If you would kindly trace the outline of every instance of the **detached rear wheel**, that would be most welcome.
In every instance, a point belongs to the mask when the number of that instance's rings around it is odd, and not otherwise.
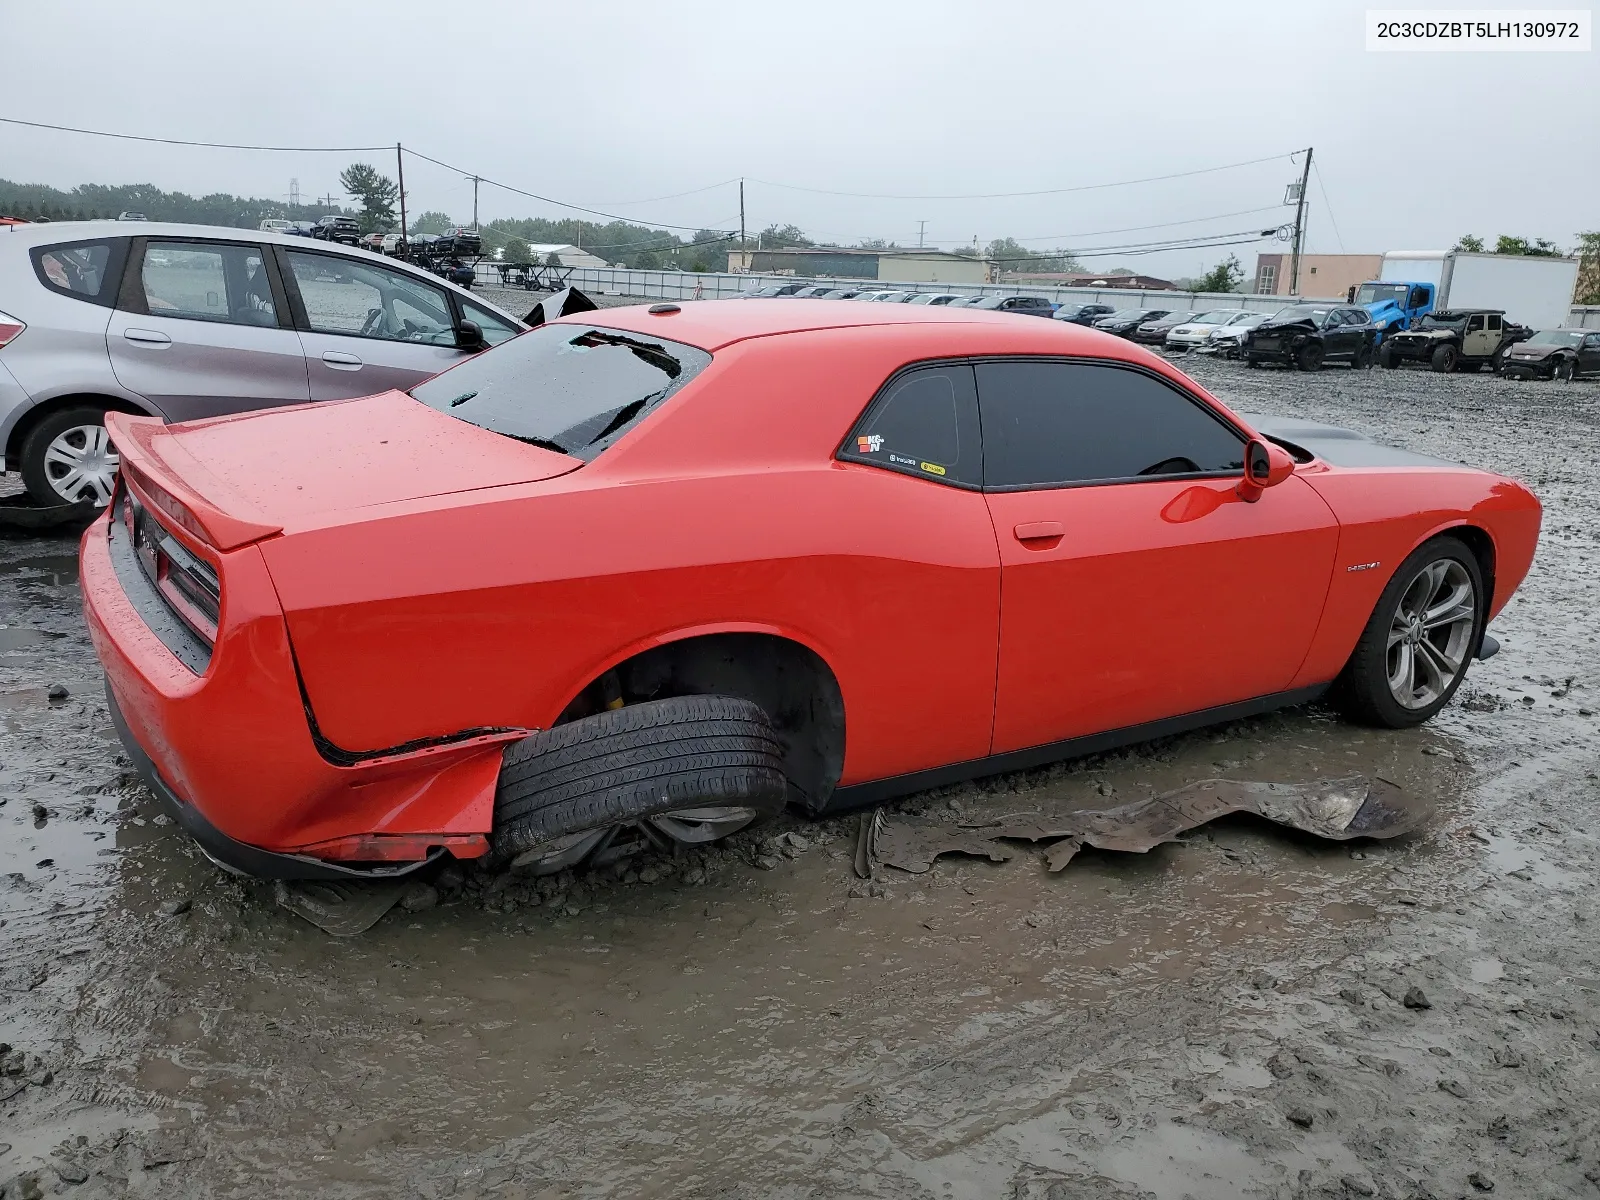
[[[29,495],[42,506],[88,503],[103,507],[108,504],[120,459],[104,425],[105,409],[79,405],[46,415],[25,437],[20,448],[20,473]]]
[[[1339,681],[1339,698],[1346,715],[1363,723],[1398,729],[1423,723],[1446,705],[1458,687],[1477,648],[1485,600],[1482,572],[1472,551],[1457,538],[1446,535],[1424,544],[1403,562],[1384,591]]]
[[[492,861],[544,875],[582,864],[605,865],[653,845],[710,843],[781,813],[788,797],[783,745],[762,708],[749,701],[729,696],[700,695],[651,701],[593,715],[528,737],[506,751],[496,793]]]

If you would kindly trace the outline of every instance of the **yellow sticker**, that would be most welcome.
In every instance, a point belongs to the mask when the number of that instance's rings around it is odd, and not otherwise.
[[[945,467],[933,463],[925,462],[920,462],[920,468],[925,471],[940,476],[945,476],[947,472]]]

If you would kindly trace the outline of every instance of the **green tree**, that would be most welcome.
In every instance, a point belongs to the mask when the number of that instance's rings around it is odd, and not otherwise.
[[[449,215],[443,212],[430,210],[423,213],[415,219],[409,232],[412,236],[427,234],[439,234],[455,225]]]
[[[1482,253],[1485,247],[1482,239],[1473,235],[1469,234],[1461,237],[1453,248],[1454,251],[1461,252]]]
[[[1194,291],[1204,293],[1230,293],[1237,290],[1244,277],[1244,271],[1236,256],[1231,253],[1225,260],[1194,282]]]
[[[394,206],[398,198],[398,188],[394,181],[381,174],[369,164],[357,162],[352,164],[339,175],[340,182],[345,192],[361,200],[362,210],[359,217],[362,233],[387,232],[396,221]]]
[[[1531,242],[1527,239],[1505,235],[1500,235],[1497,239],[1494,253],[1498,254],[1543,257],[1562,257],[1562,252],[1555,244],[1543,238],[1535,239]]]
[[[759,243],[763,249],[772,249],[788,247],[809,248],[816,244],[805,236],[800,228],[792,224],[778,225],[774,222],[759,233]]]
[[[531,264],[531,251],[526,241],[519,236],[511,235],[503,244],[503,261],[516,264]]]
[[[1081,265],[1065,247],[1047,251],[1031,250],[1010,237],[1003,237],[992,240],[985,249],[985,256],[994,261],[1002,271],[1021,274],[1063,273],[1081,270]]]
[[[660,269],[662,263],[659,256],[654,250],[645,250],[637,253],[633,256],[634,260],[632,266],[638,269]]]
[[[1587,305],[1600,305],[1600,230],[1579,233],[1579,244],[1575,251],[1580,259],[1579,274],[1575,290],[1575,303]]]
[[[563,265],[560,257],[558,253],[550,250],[547,254],[543,265],[547,267],[554,267],[558,268]]]

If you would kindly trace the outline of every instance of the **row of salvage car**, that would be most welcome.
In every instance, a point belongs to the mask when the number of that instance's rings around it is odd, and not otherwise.
[[[808,285],[803,282],[770,285],[745,294],[746,298],[828,299],[987,309],[1073,322],[1169,352],[1217,354],[1256,367],[1265,362],[1312,372],[1331,362],[1363,369],[1378,365],[1394,370],[1409,363],[1442,373],[1492,371],[1514,380],[1600,378],[1600,331],[1561,328],[1537,331],[1507,319],[1501,309],[1459,309],[1428,313],[1413,328],[1386,336],[1364,306],[1332,303],[1293,303],[1271,314],[1234,308],[1197,311],[1150,308],[1116,309],[1104,303],[1057,304],[1038,296],[973,295]]]

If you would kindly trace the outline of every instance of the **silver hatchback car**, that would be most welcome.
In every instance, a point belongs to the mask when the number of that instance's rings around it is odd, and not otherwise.
[[[107,410],[150,414],[174,423],[266,407],[354,397],[409,386],[525,329],[515,317],[419,269],[364,251],[269,232],[155,223],[74,222],[0,226],[0,469],[19,471],[29,493],[39,504],[107,503],[119,460],[102,423]]]

